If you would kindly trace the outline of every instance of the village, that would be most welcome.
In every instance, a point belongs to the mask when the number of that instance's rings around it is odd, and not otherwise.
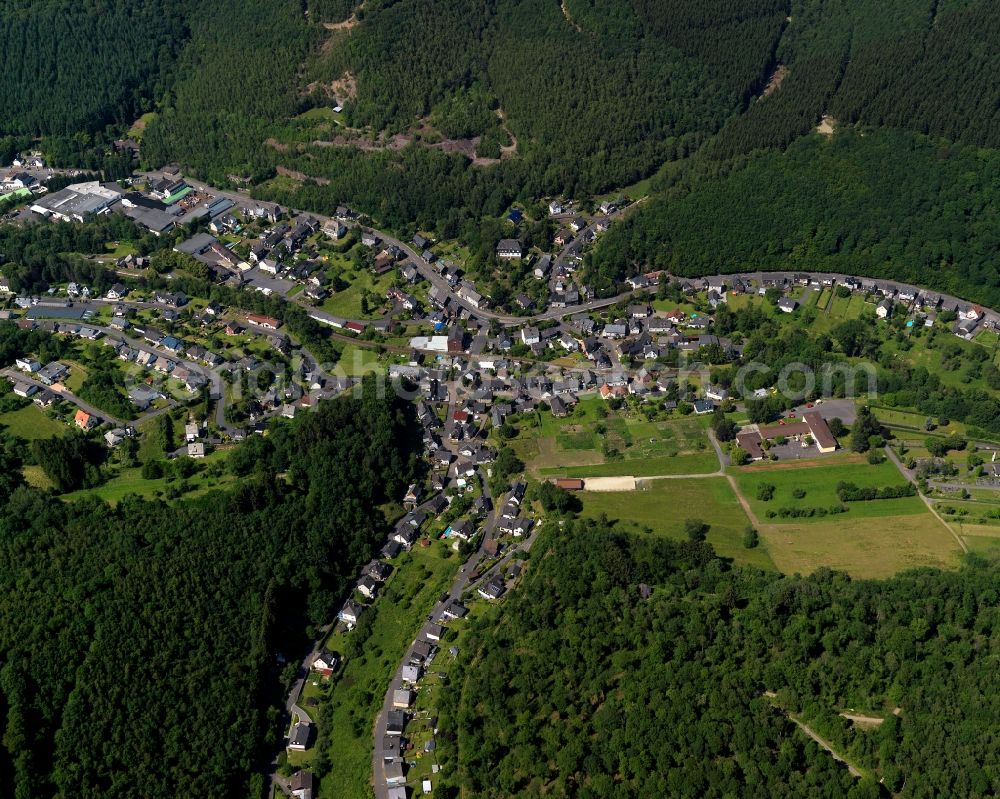
[[[133,176],[125,185],[86,181],[49,192],[35,176],[45,165],[26,158],[5,176],[1,189],[25,199],[8,224],[82,223],[105,214],[122,214],[157,238],[184,231],[171,251],[202,266],[208,283],[231,290],[232,304],[146,284],[151,257],[116,249],[99,262],[118,277],[108,288],[66,281],[27,294],[8,276],[0,277],[4,320],[70,342],[74,355],[54,360],[28,355],[4,370],[14,396],[59,422],[96,435],[113,451],[162,414],[182,413],[184,440],[167,457],[201,459],[348,390],[371,373],[413,398],[422,433],[427,480],[410,486],[392,531],[301,665],[286,707],[283,748],[271,770],[273,789],[303,799],[314,797],[317,748],[333,757],[332,778],[346,771],[337,760],[370,756],[377,799],[399,799],[432,792],[438,776],[434,704],[468,619],[516,588],[546,514],[536,488],[544,482],[578,497],[584,514],[647,507],[651,517],[712,485],[716,498],[725,492],[728,516],[710,519],[721,554],[788,571],[802,553],[781,554],[779,510],[767,505],[765,479],[744,469],[805,465],[864,482],[844,448],[858,409],[851,398],[805,395],[764,422],[747,414],[747,403],[776,395],[773,385],[746,391],[712,382],[712,365],[740,362],[746,342],[715,330],[719,308],[758,307],[821,332],[844,320],[947,333],[967,347],[997,348],[1000,314],[953,297],[887,281],[832,274],[752,272],[692,279],[654,272],[632,276],[614,297],[598,298],[576,279],[582,254],[628,204],[606,203],[587,216],[554,199],[547,210],[560,223],[555,252],[528,251],[516,237],[497,240],[495,257],[502,263],[525,261],[540,290],[498,308],[465,274],[452,246],[419,233],[403,241],[342,206],[327,216],[303,213],[214,189],[173,172]],[[385,693],[363,736],[374,748],[337,751],[337,739],[323,725],[346,669],[364,661],[351,642],[372,616],[379,618],[419,567],[434,578],[408,588],[418,600],[407,618],[418,631],[379,679]],[[343,349],[337,363],[325,363],[278,317],[252,310],[255,294],[300,308]],[[113,413],[80,396],[87,372],[120,369],[120,409]],[[771,554],[744,553],[736,542],[748,524],[761,529]],[[916,480],[916,468],[899,461],[869,472],[878,487],[891,476]],[[928,514],[920,499],[899,499],[902,519]],[[884,423],[901,433],[924,424],[885,412]],[[998,477],[995,453],[977,474],[981,481]],[[774,480],[791,504],[806,490]],[[721,442],[713,427],[720,418],[732,424],[732,436]],[[509,221],[516,233],[520,212],[512,208]]]

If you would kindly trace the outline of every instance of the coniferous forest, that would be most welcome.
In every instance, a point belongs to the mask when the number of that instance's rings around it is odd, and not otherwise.
[[[965,166],[989,175],[993,148],[1000,147],[997,84],[1000,7],[985,0],[752,0],[567,0],[562,5],[542,0],[410,0],[366,3],[229,0],[205,5],[173,0],[105,4],[8,1],[1,6],[4,76],[0,89],[5,153],[39,133],[60,162],[109,167],[94,155],[115,125],[155,110],[143,135],[143,163],[153,167],[175,160],[218,185],[249,178],[259,195],[322,212],[346,201],[384,226],[475,238],[483,218],[500,216],[511,204],[553,195],[581,198],[650,177],[655,201],[598,251],[591,274],[599,292],[646,264],[671,265],[686,273],[740,269],[760,261],[816,259],[870,274],[929,280],[970,298],[992,301],[995,281],[970,233],[990,235],[974,222],[994,213],[987,180],[955,180]],[[838,184],[846,176],[847,185],[888,192],[873,224]],[[738,207],[746,190],[760,186],[752,210],[736,218],[703,212],[717,201]],[[337,103],[344,107],[333,128],[317,129],[300,114]],[[805,142],[825,114],[832,119],[838,141],[822,156],[818,141]],[[472,142],[481,163],[437,145],[447,138]],[[905,130],[872,143],[850,133],[853,128]],[[272,182],[278,166],[318,180]],[[701,250],[683,241],[693,223],[704,230]],[[910,197],[892,186],[927,177]],[[394,133],[410,143],[401,149],[381,146]],[[766,225],[769,214],[782,219],[780,229]],[[973,224],[947,209],[967,210]]]

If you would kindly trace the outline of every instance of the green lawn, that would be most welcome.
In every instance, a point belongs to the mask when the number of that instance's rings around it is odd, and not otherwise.
[[[382,318],[381,310],[387,303],[385,296],[393,281],[394,270],[379,277],[374,276],[368,269],[361,269],[357,271],[345,272],[344,277],[350,284],[347,288],[335,293],[324,301],[320,308],[332,315],[348,319],[373,319]],[[368,312],[363,312],[361,306],[362,294],[366,289],[378,297],[370,301]]]
[[[660,475],[707,474],[719,470],[719,463],[714,451],[710,450],[706,452],[644,458],[629,458],[592,465],[585,465],[569,467],[552,466],[539,469],[540,474],[547,476],[586,477],[622,476],[648,477]]]
[[[107,250],[109,255],[116,259],[124,257],[128,255],[135,255],[137,251],[135,244],[130,241],[122,241],[118,242],[109,242],[105,244]]]
[[[0,414],[0,424],[5,430],[13,435],[26,440],[32,440],[60,435],[66,432],[67,426],[50,417],[33,403],[18,410]]]
[[[385,371],[375,350],[351,344],[344,344],[341,357],[337,365],[337,369],[347,376],[360,376],[370,372]]]
[[[984,349],[982,345],[939,331],[934,338],[934,346],[928,346],[928,336],[912,337],[913,346],[908,350],[902,350],[898,342],[891,338],[884,341],[881,347],[882,356],[902,360],[914,368],[923,367],[939,378],[943,385],[964,390],[977,389],[996,395],[997,391],[991,388],[981,376],[971,377],[968,373],[968,368],[972,360],[971,352],[983,353]],[[952,362],[945,362],[945,351],[953,349],[960,353],[960,358]],[[985,348],[987,353],[991,353],[993,348]]]
[[[678,539],[686,538],[684,523],[686,518],[697,518],[709,524],[707,539],[721,555],[732,558],[738,562],[763,568],[776,569],[764,545],[749,550],[742,547],[742,536],[749,522],[727,480],[722,477],[707,478],[659,480],[650,482],[648,489],[622,492],[581,492],[577,494],[583,504],[582,516],[595,518],[605,515],[610,519],[619,521],[624,529],[656,534]]]
[[[157,417],[138,425],[139,443],[138,458],[141,463],[162,459],[165,455],[157,431],[161,420]],[[174,421],[175,438],[179,441],[183,436],[183,422]]]
[[[139,117],[139,118],[133,126],[129,129],[128,134],[129,137],[137,139],[141,141],[145,127],[157,116],[156,112],[148,112]]]
[[[372,727],[390,680],[406,650],[436,599],[451,583],[460,563],[457,555],[443,557],[443,548],[435,545],[428,548],[415,547],[413,551],[398,558],[394,565],[397,569],[373,607],[368,610],[371,634],[364,643],[362,656],[347,660],[329,695],[330,708],[324,708],[323,718],[328,720],[329,728],[321,731],[330,753],[331,771],[321,782],[319,795],[328,799],[371,799]],[[333,634],[326,645],[335,651],[343,652],[346,641],[343,635]]]
[[[731,469],[741,491],[760,521],[776,524],[803,524],[835,519],[848,519],[893,516],[924,512],[923,502],[916,496],[891,499],[846,503],[849,508],[847,513],[833,517],[781,518],[766,519],[767,511],[787,507],[810,508],[820,507],[825,508],[841,504],[836,492],[837,482],[846,481],[863,488],[902,485],[904,480],[894,465],[888,461],[873,466],[862,460],[839,457],[832,459],[785,463],[776,467],[754,466]],[[757,498],[758,487],[763,484],[774,485],[774,496],[769,502]],[[792,494],[796,489],[806,492],[803,497],[797,498]]]
[[[74,394],[78,394],[81,387],[87,376],[87,368],[78,363],[73,361],[65,361],[70,367],[70,374],[63,383],[69,391]]]

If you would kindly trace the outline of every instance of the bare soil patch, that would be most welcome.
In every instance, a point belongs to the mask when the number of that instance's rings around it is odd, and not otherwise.
[[[310,176],[300,171],[292,170],[279,165],[275,167],[275,171],[280,175],[301,182],[311,179],[319,185],[329,185],[330,180],[326,178]]]
[[[818,133],[827,137],[831,137],[835,131],[837,122],[835,118],[829,115],[824,115],[816,129]]]
[[[348,30],[355,27],[358,23],[357,16],[353,14],[346,20],[334,23],[328,22],[322,23],[324,28],[328,30],[335,31]]]
[[[772,73],[762,93],[761,97],[769,97],[777,91],[790,72],[789,68],[783,64],[778,64]]]
[[[852,453],[843,455],[838,454],[830,458],[818,458],[807,460],[799,460],[759,463],[737,468],[741,471],[750,473],[754,472],[777,471],[791,469],[800,469],[826,467],[834,465],[857,464],[866,462],[865,458],[859,454]]]
[[[872,716],[861,714],[843,712],[838,715],[861,727],[876,728],[882,724],[885,719],[881,717]]]
[[[584,490],[588,491],[603,492],[634,491],[636,487],[636,481],[634,477],[630,476],[622,476],[618,477],[603,477],[585,478],[584,483]]]

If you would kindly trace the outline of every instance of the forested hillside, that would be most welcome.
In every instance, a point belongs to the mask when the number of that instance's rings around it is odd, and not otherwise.
[[[128,123],[152,106],[152,98],[163,94],[173,74],[175,56],[187,39],[185,17],[188,0],[78,0],[1,0],[0,5],[0,133],[47,134],[69,135],[97,130],[110,123]]]
[[[245,797],[261,795],[263,743],[278,731],[273,706],[282,702],[278,652],[294,656],[309,625],[328,620],[342,591],[383,532],[375,506],[400,493],[414,473],[409,426],[403,408],[368,391],[363,398],[336,400],[266,438],[249,440],[240,473],[246,475],[234,491],[171,504],[128,498],[113,509],[96,501],[62,502],[24,486],[5,497],[0,520],[0,653],[0,795],[14,797],[142,797],[172,799],[181,796]],[[277,477],[291,466],[287,480]]]
[[[654,266],[687,276],[762,269],[814,269],[876,276],[912,282],[994,305],[1000,304],[1000,274],[995,267],[1000,231],[995,224],[1000,207],[1000,153],[890,130],[863,133],[846,131],[829,140],[818,135],[795,142],[783,153],[775,152],[756,158],[731,172],[705,173],[660,195],[606,235],[592,261],[593,283],[608,292],[622,276]]]
[[[810,577],[785,577],[728,566],[707,545],[625,537],[596,522],[577,523],[563,530],[551,529],[535,545],[525,582],[500,606],[478,620],[443,696],[438,753],[452,786],[480,798],[548,795],[584,798],[770,796],[878,797],[883,789],[904,797],[968,797],[990,795],[1000,790],[993,733],[999,684],[989,647],[1000,617],[995,565],[971,564],[957,573],[918,570],[881,583],[858,581],[823,570]],[[864,772],[858,780],[798,730],[782,710],[799,715]],[[862,731],[837,714],[847,708],[863,709],[884,722]]]

